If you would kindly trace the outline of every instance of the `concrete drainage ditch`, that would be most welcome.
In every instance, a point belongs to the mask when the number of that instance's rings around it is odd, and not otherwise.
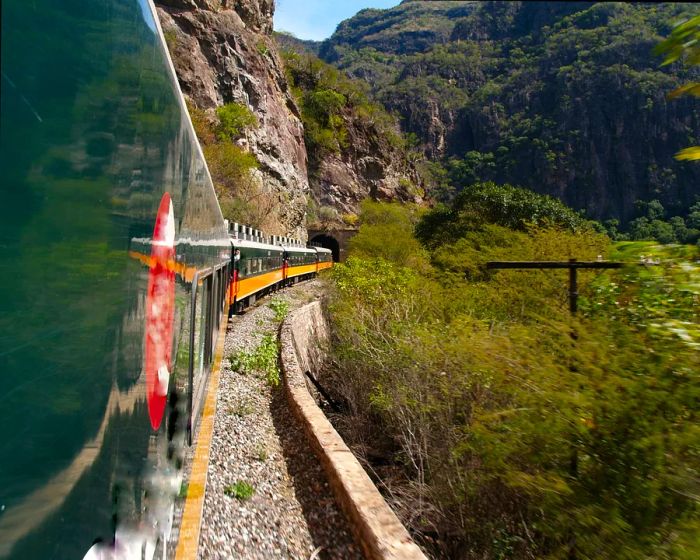
[[[281,360],[286,394],[293,412],[301,423],[312,447],[322,465],[335,494],[336,499],[346,513],[352,526],[352,530],[366,557],[372,560],[427,560],[425,556],[396,516],[353,454],[333,427],[310,393],[305,376],[306,371],[318,371],[329,336],[329,326],[323,313],[321,303],[317,300],[291,313],[282,325],[280,334]]]

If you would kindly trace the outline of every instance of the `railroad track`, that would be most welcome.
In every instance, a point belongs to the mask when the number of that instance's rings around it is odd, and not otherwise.
[[[309,446],[305,435],[290,411],[281,386],[272,387],[261,371],[244,374],[234,371],[228,357],[239,352],[254,352],[266,335],[276,337],[279,322],[269,304],[272,300],[284,302],[292,309],[320,295],[320,281],[312,280],[281,291],[258,302],[244,313],[233,317],[229,322],[218,389],[217,407],[211,432],[203,432],[209,441],[198,441],[190,470],[201,471],[204,457],[199,450],[209,446],[206,489],[202,501],[202,519],[184,518],[181,534],[192,535],[196,529],[192,524],[202,523],[199,535],[183,547],[182,535],[174,557],[180,560],[199,558],[284,559],[309,559],[314,553],[321,558],[354,559],[362,556],[350,533],[346,517],[337,505],[321,467]],[[233,494],[237,484],[241,488],[249,484],[253,495],[244,499]]]

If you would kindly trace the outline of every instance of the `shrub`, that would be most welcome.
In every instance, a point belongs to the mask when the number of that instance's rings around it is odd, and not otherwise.
[[[332,90],[327,89],[309,92],[304,99],[304,109],[310,117],[326,126],[331,125],[331,118],[339,113],[340,109],[345,106],[347,99],[343,94]]]
[[[224,105],[216,109],[216,114],[219,120],[219,123],[216,128],[218,139],[221,141],[231,140],[241,136],[246,129],[254,127],[258,125],[257,118],[247,106],[239,103],[232,102]]]
[[[358,232],[349,242],[349,248],[356,256],[365,257],[379,257],[401,266],[418,267],[425,261],[425,254],[424,250],[412,234],[417,218],[417,210],[398,204],[377,203],[367,199],[361,203],[360,220],[361,225]]]
[[[347,214],[343,214],[341,218],[346,225],[350,226],[354,226],[358,223],[359,219],[358,215],[353,213],[349,213]]]
[[[168,30],[163,32],[164,37],[169,51],[172,55],[178,45],[178,40],[177,33],[173,30]]]
[[[216,184],[226,186],[232,190],[236,189],[237,183],[249,179],[250,170],[257,169],[259,165],[255,156],[229,141],[223,141],[215,144],[205,146],[203,150],[213,179]]]
[[[227,496],[233,497],[241,501],[246,501],[252,497],[255,491],[254,487],[246,481],[237,481],[235,484],[229,485],[225,487],[224,492]]]
[[[289,309],[289,305],[286,301],[276,298],[267,305],[272,309],[275,314],[275,321],[279,322],[283,321],[286,317],[288,313]]]
[[[584,260],[607,254],[609,240],[591,229],[544,226],[512,229],[481,219],[479,228],[463,228],[463,234],[437,240],[433,259],[411,267],[390,248],[413,243],[410,210],[374,203],[363,205],[360,231],[347,262],[334,266],[330,312],[333,326],[334,386],[348,401],[352,417],[345,422],[348,441],[367,455],[392,464],[382,473],[403,473],[383,482],[392,488],[391,500],[406,524],[418,534],[437,532],[445,548],[439,554],[464,558],[691,558],[697,550],[698,512],[693,490],[700,432],[697,427],[698,371],[700,360],[693,337],[698,322],[687,297],[637,276],[647,269],[605,273],[579,272],[582,314],[572,319],[567,308],[565,271],[485,271],[483,263],[494,258],[565,260],[574,255]],[[673,278],[683,287],[692,282],[691,275]],[[384,243],[373,243],[365,232],[372,230]],[[644,311],[663,304],[662,315]],[[659,323],[669,323],[665,333],[659,333]],[[609,294],[602,288],[616,286]]]
[[[325,128],[321,126],[313,120],[309,120],[305,122],[304,134],[305,142],[311,158],[316,162],[329,153],[339,153],[341,145],[338,138],[337,134],[333,129]]]
[[[279,347],[276,338],[270,334],[266,334],[257,348],[252,352],[241,351],[229,357],[231,364],[233,370],[243,374],[257,372],[262,373],[267,382],[273,386],[279,385],[280,379],[280,372],[278,363]]]
[[[551,197],[537,194],[527,189],[489,182],[476,184],[460,192],[456,197],[451,207],[439,206],[425,216],[416,229],[417,237],[429,247],[434,247],[445,240],[452,241],[458,239],[467,232],[478,229],[484,223],[497,225],[523,231],[533,225],[550,225],[575,230],[586,227],[587,222],[578,214],[559,201]]]
[[[267,44],[264,40],[259,40],[256,44],[256,51],[263,56],[267,55],[269,52],[269,48]]]

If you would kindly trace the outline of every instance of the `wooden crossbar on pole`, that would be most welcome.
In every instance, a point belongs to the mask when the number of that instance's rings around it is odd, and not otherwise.
[[[568,261],[493,261],[487,262],[487,269],[569,269],[569,306],[571,314],[576,314],[577,310],[578,291],[577,282],[577,269],[614,269],[621,268],[628,263],[609,261],[579,261],[575,259],[571,259]]]

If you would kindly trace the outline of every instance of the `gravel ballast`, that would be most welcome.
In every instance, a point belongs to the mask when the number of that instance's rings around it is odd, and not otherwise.
[[[279,323],[269,305],[273,299],[287,302],[291,310],[320,297],[321,285],[318,279],[301,283],[263,299],[230,321],[226,338],[205,497],[198,557],[205,559],[358,559],[362,556],[350,533],[346,518],[336,503],[321,466],[308,444],[305,435],[290,411],[281,386],[272,387],[261,372],[242,374],[232,370],[229,357],[240,351],[253,352],[266,334],[272,334],[276,340]],[[246,500],[244,495],[250,485],[254,493]]]

